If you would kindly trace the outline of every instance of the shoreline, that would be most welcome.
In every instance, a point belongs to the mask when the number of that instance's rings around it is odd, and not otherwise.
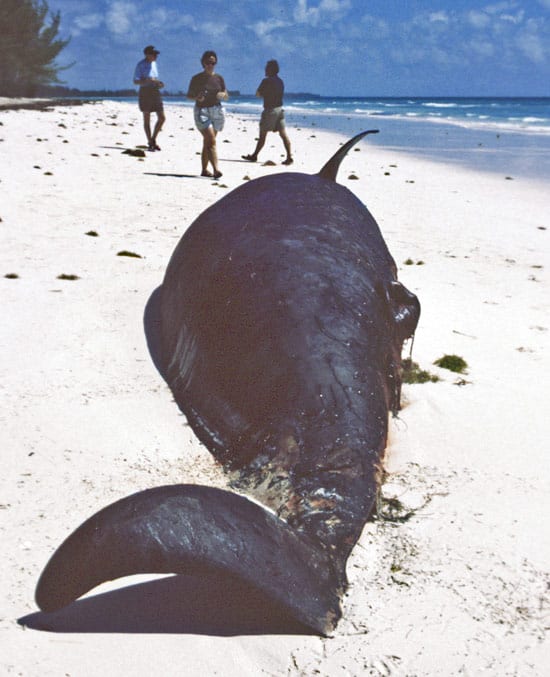
[[[391,119],[374,116],[368,118],[336,117],[300,114],[303,123],[297,122],[295,114],[288,114],[286,126],[290,129],[299,129],[306,126],[314,130],[319,129],[349,137],[365,129],[378,129],[380,133],[369,138],[370,143],[384,152],[392,152],[435,163],[465,169],[530,181],[544,182],[550,180],[550,136],[533,134],[522,135],[515,132],[463,128],[459,125],[441,121]],[[253,121],[256,116],[248,113],[247,118]]]
[[[550,181],[550,134],[527,127],[523,130],[510,127],[496,121],[476,124],[436,117],[431,119],[413,116],[390,116],[373,113],[362,115],[354,111],[334,113],[309,110],[297,104],[286,105],[287,128],[299,129],[303,126],[322,129],[346,136],[352,136],[364,129],[377,128],[380,133],[371,139],[371,144],[380,148],[444,164],[522,179],[540,181]],[[21,99],[0,97],[0,111],[27,109],[43,110],[50,107],[81,105],[85,103],[111,102],[137,106],[137,96],[135,101],[129,97],[107,99],[95,98],[59,98]],[[225,104],[227,113],[248,119],[253,123],[261,113],[261,103],[245,103],[236,99]],[[193,104],[176,96],[166,96],[164,102],[167,110],[173,109],[190,110]],[[529,101],[534,97],[523,97]],[[400,100],[406,97],[393,97]]]
[[[1,586],[2,671],[28,675],[173,674],[175,664],[185,664],[187,674],[270,675],[393,673],[438,676],[444,663],[448,674],[514,674],[537,677],[547,668],[545,604],[550,538],[539,516],[549,509],[547,395],[532,385],[549,373],[550,247],[549,200],[545,183],[455,167],[363,141],[344,159],[337,178],[372,211],[398,267],[400,280],[421,299],[422,311],[412,358],[441,381],[403,386],[402,412],[389,422],[384,497],[398,500],[412,516],[403,522],[369,522],[347,565],[350,587],[343,604],[344,616],[332,638],[288,634],[262,625],[262,611],[244,589],[217,581],[209,590],[187,577],[154,581],[149,577],[114,580],[57,614],[38,614],[32,597],[38,576],[56,546],[82,521],[110,502],[144,488],[186,482],[226,487],[227,480],[181,416],[148,351],[143,326],[146,303],[162,281],[168,261],[183,232],[204,209],[244,181],[284,170],[284,150],[279,136],[271,133],[257,163],[241,161],[241,155],[252,151],[259,118],[231,113],[217,143],[223,177],[218,181],[200,178],[200,138],[188,109],[169,109],[160,144],[163,150],[140,159],[122,153],[145,142],[137,105],[106,101],[91,105],[1,112],[0,145],[8,161],[0,167],[1,208],[3,334],[0,361],[5,487],[0,508],[0,534],[5,545],[6,564]],[[307,125],[288,128],[296,161],[290,171],[316,173],[345,139],[343,134]],[[432,364],[444,353],[461,355],[468,363],[467,373],[459,376]],[[256,634],[246,629],[251,617],[265,629]],[[141,258],[118,256],[125,249]],[[17,621],[28,618],[25,632]]]
[[[92,103],[97,101],[91,98],[80,99],[76,98],[43,98],[9,97],[0,97],[0,111],[19,110],[43,110],[50,107],[69,106],[79,106],[85,103]]]

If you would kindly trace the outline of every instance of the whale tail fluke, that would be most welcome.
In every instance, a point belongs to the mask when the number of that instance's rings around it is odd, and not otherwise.
[[[301,623],[324,636],[333,630],[341,615],[339,600],[344,583],[334,571],[326,552],[298,533],[275,515],[241,495],[200,485],[172,485],[139,492],[110,505],[94,515],[73,532],[51,557],[38,582],[35,595],[38,606],[45,612],[57,611],[102,582],[134,574],[152,573],[201,574],[229,573],[265,593]]]
[[[376,129],[361,132],[352,138],[341,147],[329,160],[321,169],[318,174],[323,178],[335,181],[339,167],[342,161],[351,148],[366,135],[371,134],[375,134],[380,131]]]

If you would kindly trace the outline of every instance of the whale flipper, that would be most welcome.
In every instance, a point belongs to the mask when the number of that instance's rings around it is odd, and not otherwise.
[[[335,181],[339,167],[342,161],[352,147],[365,136],[369,134],[375,134],[380,131],[374,129],[361,132],[348,141],[339,149],[321,169],[318,174],[323,178]]]
[[[41,576],[36,589],[36,602],[43,611],[50,612],[62,608],[102,582],[138,573],[173,573],[209,575],[221,571],[230,573],[264,592],[304,625],[325,636],[333,629],[341,615],[339,600],[344,584],[338,580],[325,553],[269,511],[240,495],[209,487],[183,484],[161,487],[139,492],[109,505],[91,517],[72,533],[53,555]]]

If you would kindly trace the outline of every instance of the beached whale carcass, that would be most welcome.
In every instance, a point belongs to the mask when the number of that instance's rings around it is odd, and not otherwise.
[[[387,435],[388,413],[399,410],[401,344],[414,333],[421,310],[417,298],[397,281],[396,267],[372,215],[350,191],[334,182],[341,159],[367,131],[347,142],[316,176],[290,172],[262,177],[238,187],[202,213],[184,234],[170,261],[161,290],[161,333],[165,378],[198,437],[224,466],[238,490],[255,496],[268,510],[239,494],[201,486],[168,486],[137,493],[105,508],[79,527],[52,556],[37,585],[36,602],[45,611],[61,608],[102,581],[133,573],[230,572],[268,594],[301,622],[323,635],[333,630],[340,616],[340,598],[346,586],[345,563],[375,505]]]

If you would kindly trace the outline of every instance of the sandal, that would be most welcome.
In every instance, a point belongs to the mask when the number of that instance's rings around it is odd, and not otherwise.
[[[223,175],[221,171],[217,170],[216,170],[213,175],[215,179],[222,177]]]
[[[211,172],[205,169],[206,170],[202,170],[201,175],[203,177],[207,177],[211,178],[213,176]]]
[[[290,157],[281,163],[284,165],[289,165],[293,164],[293,158]]]
[[[242,155],[241,158],[250,162],[256,162],[257,160],[258,159],[254,156],[249,154],[250,155]]]

